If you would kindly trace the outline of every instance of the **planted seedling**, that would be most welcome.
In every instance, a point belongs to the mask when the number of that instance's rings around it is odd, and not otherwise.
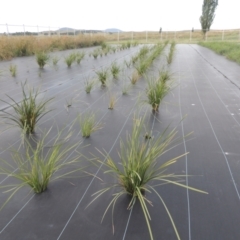
[[[137,81],[138,81],[140,77],[137,71],[133,71],[132,75],[130,79],[130,80],[133,86],[134,85],[135,85]]]
[[[6,96],[14,103],[10,103],[6,101],[2,100],[1,101],[7,104],[14,109],[14,114],[11,113],[5,110],[1,110],[4,114],[2,117],[6,119],[11,123],[8,124],[16,125],[20,127],[25,133],[29,134],[34,132],[37,122],[44,116],[52,110],[46,110],[47,105],[53,98],[48,99],[44,100],[44,99],[40,101],[38,100],[40,93],[39,89],[35,90],[34,88],[28,88],[26,91],[26,82],[23,84],[21,84],[22,90],[23,98],[21,102],[18,102],[8,95]]]
[[[60,59],[58,56],[53,56],[52,58],[52,62],[53,66],[55,66],[56,67]]]
[[[104,87],[106,86],[106,83],[108,75],[108,69],[102,69],[98,71],[96,71],[96,73],[97,75],[100,82],[101,82],[103,88]]]
[[[146,94],[148,99],[147,102],[152,106],[152,110],[154,111],[158,111],[160,104],[165,96],[168,94],[171,89],[171,85],[170,85],[165,82],[164,81],[152,78],[147,81],[147,85]]]
[[[30,187],[30,191],[38,194],[44,192],[47,188],[50,182],[62,178],[68,177],[74,173],[83,169],[75,166],[80,160],[81,154],[79,153],[70,159],[71,154],[78,145],[80,145],[79,142],[75,144],[66,145],[72,133],[70,131],[64,138],[63,132],[59,132],[54,139],[54,142],[49,145],[45,142],[50,132],[51,128],[47,133],[44,133],[42,138],[34,143],[27,138],[25,138],[24,145],[24,149],[23,153],[18,150],[13,151],[12,155],[13,163],[8,160],[1,160],[0,170],[0,174],[10,178],[16,179],[17,183],[5,185],[1,185],[0,188],[5,189],[5,193],[10,192],[11,194],[1,207],[1,210],[20,189],[26,186]],[[17,169],[17,171],[13,171],[13,169]],[[55,174],[59,172],[61,174]]]
[[[102,128],[102,124],[97,122],[94,113],[87,113],[82,116],[79,117],[79,122],[82,135],[82,136],[87,138],[90,137],[91,133],[92,133]]]
[[[120,71],[120,67],[115,63],[117,62],[113,62],[110,69],[112,74],[113,78],[117,79]]]
[[[81,64],[80,63],[83,59],[85,55],[85,53],[83,52],[77,52],[76,55],[76,60],[77,64]]]
[[[37,53],[36,54],[36,59],[38,64],[41,69],[43,69],[43,68],[47,63],[48,62],[50,57],[49,56],[47,53],[43,52],[39,52]]]
[[[168,128],[161,134],[145,141],[142,136],[144,122],[144,118],[134,119],[133,128],[131,134],[127,134],[126,141],[120,140],[120,146],[119,159],[112,159],[108,153],[102,153],[104,160],[99,159],[98,162],[102,167],[104,173],[115,179],[108,181],[108,186],[100,190],[93,194],[94,198],[88,205],[87,207],[104,194],[110,192],[111,199],[102,217],[102,222],[109,209],[112,209],[112,226],[114,230],[114,209],[118,200],[124,195],[130,196],[130,200],[127,209],[132,209],[137,201],[139,202],[146,222],[151,240],[153,240],[153,235],[150,222],[151,222],[151,218],[148,208],[153,206],[148,198],[151,193],[155,193],[160,202],[166,211],[175,232],[177,239],[180,239],[179,233],[171,215],[170,211],[167,206],[161,195],[160,187],[163,185],[173,185],[198,192],[207,194],[207,193],[198,189],[191,187],[180,182],[185,180],[187,176],[183,175],[177,175],[174,173],[168,173],[168,167],[178,161],[179,159],[187,154],[178,155],[170,160],[163,160],[162,157],[166,152],[170,151],[180,142],[178,141],[176,127],[170,132]],[[110,185],[109,182],[114,182]]]
[[[10,65],[9,70],[13,78],[14,76],[15,78],[17,70],[17,66],[15,65]]]
[[[86,93],[90,93],[92,89],[96,83],[94,79],[90,80],[91,79],[87,79],[85,82],[85,89]]]
[[[109,102],[108,109],[113,110],[117,101],[117,100],[116,96],[110,93],[109,98]]]
[[[75,63],[76,58],[76,54],[74,53],[70,53],[66,58],[65,56],[65,61],[68,67],[69,69],[74,61]]]
[[[133,62],[124,60],[124,64],[125,64],[127,68],[130,68],[132,63]]]

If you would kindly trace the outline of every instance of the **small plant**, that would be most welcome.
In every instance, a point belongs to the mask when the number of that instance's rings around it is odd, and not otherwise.
[[[10,65],[9,70],[13,78],[14,76],[15,78],[17,70],[17,66],[15,65]]]
[[[131,83],[134,85],[135,85],[137,81],[138,81],[140,77],[137,71],[134,71],[132,74],[131,78],[130,79]]]
[[[79,52],[77,53],[76,54],[76,60],[77,64],[81,64],[80,63],[85,56],[85,53],[83,52]]]
[[[68,67],[69,69],[74,61],[75,63],[76,58],[76,54],[74,53],[70,53],[66,58],[65,56],[65,61]]]
[[[26,89],[26,81],[25,83],[21,85],[22,89],[23,99],[20,103],[16,101],[11,97],[7,95],[10,100],[13,101],[13,104],[7,102],[3,100],[0,101],[7,103],[10,107],[12,107],[15,113],[15,114],[10,113],[4,110],[0,110],[6,114],[2,116],[9,121],[14,125],[18,126],[22,129],[28,134],[34,132],[37,122],[51,110],[46,111],[46,105],[54,98],[52,98],[45,100],[39,101],[37,100],[40,94],[39,89],[35,90],[34,88],[29,88],[27,93]]]
[[[102,124],[101,123],[97,123],[96,120],[95,115],[92,113],[87,113],[83,116],[79,117],[79,122],[82,135],[82,136],[87,138],[90,137],[91,133],[92,133],[102,128]]]
[[[131,89],[131,84],[126,84],[125,82],[122,86],[122,93],[123,95],[127,95],[128,94],[130,89]]]
[[[148,80],[147,85],[146,93],[148,100],[147,102],[152,106],[153,111],[158,111],[160,104],[165,96],[166,96],[171,89],[170,85],[165,82],[164,81],[152,78],[153,79]]]
[[[1,209],[8,203],[17,191],[26,186],[29,186],[33,192],[38,194],[43,192],[48,188],[49,183],[60,178],[63,178],[83,169],[84,168],[79,168],[74,165],[80,161],[81,154],[78,154],[74,157],[66,161],[71,152],[80,144],[78,143],[67,146],[65,145],[71,136],[71,132],[69,132],[65,138],[62,133],[63,132],[59,132],[51,146],[47,146],[46,141],[47,138],[50,133],[51,128],[47,133],[44,133],[42,139],[34,143],[25,137],[24,146],[24,153],[17,150],[12,153],[13,164],[11,161],[1,159],[0,172],[1,175],[5,175],[11,178],[18,180],[18,182],[14,184],[5,185],[0,187],[6,189],[5,192],[11,192],[11,194],[1,207]],[[12,171],[17,168],[19,171]],[[69,166],[74,166],[74,169],[73,167],[69,169]],[[59,175],[55,174],[61,171]],[[64,168],[64,173],[61,172]]]
[[[49,59],[50,58],[48,54],[44,52],[40,52],[36,53],[36,59],[38,64],[41,69],[46,65]]]
[[[97,49],[96,49],[92,52],[92,57],[93,55],[94,59],[98,59],[97,58],[99,54],[99,50]]]
[[[146,141],[143,139],[142,135],[144,123],[144,118],[134,119],[133,128],[131,134],[128,134],[125,142],[121,140],[120,145],[119,159],[113,159],[106,153],[102,153],[104,160],[99,159],[97,162],[105,167],[102,168],[104,173],[109,175],[114,178],[111,182],[115,182],[100,190],[93,194],[94,198],[88,205],[88,206],[105,193],[110,192],[112,197],[103,215],[102,222],[108,210],[112,208],[112,218],[114,215],[114,210],[117,200],[124,195],[130,195],[130,200],[127,209],[132,209],[136,202],[139,201],[146,222],[151,240],[153,240],[153,235],[150,222],[151,218],[148,208],[148,205],[153,206],[147,195],[154,193],[162,204],[171,222],[177,238],[179,240],[180,238],[175,224],[168,208],[161,195],[160,189],[161,185],[173,185],[198,192],[208,194],[205,192],[181,183],[187,176],[167,172],[167,168],[178,161],[182,157],[188,153],[179,155],[169,160],[163,160],[162,156],[176,146],[178,141],[176,128],[169,132],[167,129],[161,134],[156,137],[151,138]],[[112,219],[112,223],[114,230],[114,219]]]
[[[101,83],[103,87],[106,86],[106,83],[108,75],[108,69],[103,69],[99,71],[96,71],[96,73],[98,77],[98,78]]]
[[[58,56],[53,56],[52,58],[52,62],[53,66],[57,66],[58,63],[60,59]]]
[[[90,93],[95,84],[95,80],[91,80],[87,79],[85,82],[85,89],[86,93]]]
[[[169,53],[167,57],[167,63],[170,64],[171,64],[173,59],[175,47],[175,42],[172,42],[171,45]]]
[[[113,78],[117,79],[118,76],[120,71],[120,67],[115,63],[117,62],[113,62],[110,69],[112,74]]]
[[[108,109],[112,110],[112,108],[113,110],[117,101],[116,96],[112,94],[110,94],[109,98],[109,102]]]
[[[147,60],[142,59],[144,60],[140,60],[140,61],[135,67],[135,68],[137,71],[139,76],[142,76],[147,70],[151,63],[152,62],[150,62],[146,59]]]

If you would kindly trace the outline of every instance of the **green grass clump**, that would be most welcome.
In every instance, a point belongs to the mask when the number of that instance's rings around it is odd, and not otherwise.
[[[85,53],[83,52],[77,52],[76,55],[76,60],[77,64],[81,64],[80,63],[83,59],[85,57]]]
[[[29,88],[27,92],[26,87],[26,83],[25,83],[21,85],[22,89],[23,98],[21,102],[17,102],[11,97],[7,95],[9,99],[13,102],[12,104],[2,100],[1,101],[6,103],[11,107],[13,108],[14,112],[14,113],[9,112],[5,110],[1,111],[5,113],[2,117],[6,119],[12,123],[12,125],[16,125],[23,129],[27,134],[32,133],[34,132],[37,122],[51,110],[46,110],[47,105],[53,98],[48,99],[39,101],[38,99],[40,94],[40,93],[39,89],[35,90],[34,88]]]
[[[170,72],[166,70],[161,70],[163,71],[160,71],[158,80],[159,79],[161,81],[166,82],[170,80],[171,78],[171,73]]]
[[[98,59],[97,58],[99,55],[99,49],[94,49],[93,53],[92,51],[92,57],[93,55],[94,59]]]
[[[165,96],[168,94],[171,89],[171,85],[167,84],[167,83],[160,79],[159,79],[152,78],[147,81],[147,90],[146,88],[147,102],[153,107],[151,108],[155,111],[158,111],[160,104]]]
[[[115,63],[117,62],[113,62],[111,65],[110,71],[111,71],[113,78],[117,79],[120,72],[120,67]]]
[[[15,78],[17,70],[17,66],[15,65],[10,65],[9,70],[13,78],[14,76]]]
[[[173,59],[175,47],[175,44],[176,46],[175,42],[172,42],[171,44],[169,53],[167,57],[167,63],[170,64],[171,64]]]
[[[44,52],[40,52],[36,53],[36,59],[39,66],[39,68],[43,69],[43,68],[47,63],[49,59],[50,58],[48,54]]]
[[[97,75],[100,82],[101,82],[102,86],[106,86],[106,83],[108,75],[108,69],[102,69],[98,71],[96,71],[96,73]]]
[[[121,140],[120,143],[119,159],[113,159],[106,153],[102,153],[104,160],[98,159],[99,164],[103,165],[103,172],[113,177],[113,184],[109,184],[104,188],[93,194],[94,198],[89,204],[89,205],[105,193],[110,192],[112,197],[103,215],[102,220],[103,220],[108,210],[112,207],[112,217],[114,214],[114,210],[117,200],[121,198],[122,195],[130,195],[130,200],[127,208],[132,209],[137,201],[139,202],[146,222],[151,240],[153,240],[153,234],[151,228],[151,217],[148,209],[148,205],[153,206],[147,196],[152,193],[156,194],[160,202],[164,207],[171,222],[177,238],[180,239],[176,226],[163,198],[159,189],[161,185],[173,185],[203,193],[207,193],[179,182],[185,180],[186,176],[167,172],[169,166],[177,162],[182,157],[188,153],[177,155],[171,159],[167,160],[163,160],[162,156],[167,152],[177,145],[177,133],[176,128],[171,131],[166,130],[161,134],[157,136],[145,139],[143,134],[144,126],[144,118],[135,118],[134,120],[132,132],[128,134],[125,141]],[[114,219],[112,219],[113,228],[114,230]]]
[[[78,143],[65,146],[71,135],[70,131],[65,138],[62,133],[63,132],[59,132],[57,136],[54,138],[54,142],[49,146],[47,145],[46,140],[49,134],[51,129],[46,133],[44,133],[42,139],[36,141],[29,139],[24,139],[24,148],[23,153],[17,150],[12,153],[13,164],[10,161],[1,159],[0,170],[0,174],[8,176],[8,177],[17,179],[19,181],[15,184],[1,185],[0,188],[5,189],[5,192],[12,192],[8,198],[1,207],[1,209],[7,204],[17,191],[26,186],[30,187],[33,192],[38,194],[44,192],[47,188],[50,182],[58,179],[63,178],[73,173],[81,170],[82,169],[75,166],[79,161],[81,154],[74,155],[76,156],[68,160],[68,157],[73,150],[80,144]],[[17,171],[13,171],[13,169],[17,169]],[[58,175],[57,173],[61,171]],[[68,167],[72,166],[72,168]]]
[[[79,117],[79,123],[82,135],[82,136],[87,138],[90,137],[91,133],[92,133],[102,128],[102,124],[101,123],[97,123],[95,116],[95,114],[91,113],[87,113],[83,116]]]
[[[52,62],[53,66],[57,66],[58,63],[60,59],[58,56],[53,56],[52,58]]]
[[[85,89],[86,93],[90,93],[96,83],[95,84],[95,80],[93,80],[87,79],[85,82]]]
[[[224,56],[231,60],[232,60],[240,64],[240,46],[238,42],[201,42],[200,41],[199,45],[206,47],[214,51],[219,54]]]
[[[70,53],[66,58],[65,56],[65,63],[67,64],[68,68],[70,68],[72,64],[76,61],[76,53],[72,52],[74,53]]]

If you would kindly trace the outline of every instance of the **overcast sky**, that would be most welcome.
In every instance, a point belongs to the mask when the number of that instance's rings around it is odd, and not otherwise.
[[[201,14],[203,0],[121,0],[117,1],[111,0],[68,0],[64,1],[58,0],[43,0],[39,1],[29,0],[1,0],[1,6],[0,23],[5,25],[0,27],[0,32],[6,32],[6,23],[9,25],[13,24],[38,26],[65,27],[70,27],[78,29],[90,29],[103,30],[107,28],[117,28],[126,31],[135,31],[154,30],[158,31],[161,26],[163,30],[182,30],[194,28],[201,29],[199,18]],[[233,29],[240,28],[240,0],[219,0],[219,4],[216,12],[216,16],[211,29]],[[9,26],[9,31],[13,31],[13,27]],[[26,27],[26,31],[32,29]],[[35,31],[38,28],[34,27]]]

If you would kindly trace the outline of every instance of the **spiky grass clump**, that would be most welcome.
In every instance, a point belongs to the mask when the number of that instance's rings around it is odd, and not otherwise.
[[[96,83],[94,79],[90,80],[91,79],[87,79],[85,82],[85,89],[86,93],[90,93]]]
[[[47,53],[43,52],[40,52],[36,53],[36,59],[39,66],[39,68],[43,69],[43,68],[47,63],[48,62],[50,57]]]
[[[15,65],[10,65],[9,70],[13,78],[14,76],[15,78],[17,70],[17,66]]]
[[[83,169],[84,168],[79,168],[75,165],[80,161],[81,154],[74,155],[76,156],[68,160],[70,153],[80,144],[78,143],[65,146],[71,135],[69,131],[66,136],[63,136],[62,132],[59,132],[55,138],[53,143],[49,146],[47,145],[46,140],[49,134],[51,129],[46,133],[44,133],[41,140],[37,141],[33,144],[33,140],[25,139],[24,144],[24,150],[22,154],[19,150],[13,152],[12,156],[13,162],[12,164],[10,161],[5,160],[1,160],[0,169],[0,174],[8,176],[8,177],[17,179],[19,183],[8,185],[4,185],[0,186],[1,189],[6,189],[5,193],[6,192],[11,192],[10,196],[1,207],[1,209],[7,204],[17,191],[19,191],[22,187],[29,186],[33,192],[38,193],[38,194],[43,192],[48,188],[49,183],[60,178],[63,178]],[[61,174],[56,174],[60,171],[61,169]],[[17,171],[13,171],[13,169],[18,169]],[[68,167],[72,166],[72,168]]]
[[[83,59],[85,56],[85,52],[77,52],[76,55],[76,60],[77,64],[81,64],[80,63]]]
[[[106,87],[106,83],[108,75],[108,69],[102,69],[98,71],[96,71],[96,75],[97,74],[99,80],[104,88],[105,85]]]
[[[122,90],[121,88],[122,92],[123,95],[128,95],[131,88],[131,84],[124,83],[122,86]]]
[[[76,53],[72,52],[74,53],[70,53],[66,58],[65,56],[65,63],[67,64],[68,68],[70,68],[72,64],[76,61]]]
[[[110,93],[109,98],[109,102],[108,109],[113,110],[116,104],[117,100],[117,99],[115,95]]]
[[[95,49],[92,53],[92,56],[95,58],[93,59],[97,59],[97,58],[99,55],[99,49]]]
[[[135,66],[135,68],[137,71],[139,76],[141,76],[145,73],[146,73],[147,70],[151,64],[151,61],[148,59],[141,59],[139,63]]]
[[[175,47],[175,44],[176,46],[175,42],[172,42],[171,44],[169,53],[167,57],[167,63],[170,64],[171,64],[173,59]]]
[[[139,79],[140,77],[137,71],[133,71],[131,78],[130,76],[130,82],[133,84],[131,85],[135,85]]]
[[[57,66],[58,63],[60,59],[61,58],[57,56],[53,56],[52,58],[52,62],[53,66]]]
[[[29,88],[26,91],[26,81],[25,83],[21,85],[22,89],[23,99],[21,102],[18,102],[8,95],[7,95],[9,99],[13,102],[12,104],[7,102],[7,101],[2,100],[0,101],[4,102],[14,109],[14,113],[9,112],[5,110],[1,111],[5,113],[2,117],[6,119],[12,123],[12,125],[16,125],[20,127],[25,133],[29,134],[34,132],[37,122],[44,116],[52,110],[46,110],[47,105],[53,98],[48,99],[39,101],[38,100],[40,93],[39,89]]]
[[[111,65],[111,68],[110,68],[113,78],[117,79],[120,72],[120,67],[115,63],[117,62],[113,62]]]
[[[97,122],[96,119],[95,114],[93,113],[87,113],[83,116],[79,117],[79,123],[82,135],[82,136],[87,138],[90,137],[91,133],[92,133],[102,128],[102,124]]]
[[[133,126],[132,133],[127,135],[126,141],[121,140],[120,147],[119,159],[113,159],[106,153],[102,153],[105,160],[99,160],[99,164],[104,165],[105,168],[104,173],[110,175],[116,179],[111,181],[115,183],[94,193],[94,199],[89,204],[89,205],[105,193],[114,191],[112,198],[103,215],[102,222],[108,210],[112,207],[112,216],[113,216],[116,203],[119,198],[123,195],[130,195],[131,199],[127,208],[132,209],[137,201],[139,201],[141,207],[145,218],[151,240],[153,240],[153,235],[150,223],[151,217],[148,208],[148,204],[152,206],[151,201],[147,198],[147,194],[155,193],[164,207],[173,226],[177,239],[180,239],[177,229],[169,210],[161,195],[161,193],[157,188],[163,185],[170,184],[203,193],[207,193],[178,182],[183,180],[184,175],[177,175],[173,173],[167,173],[167,168],[179,159],[187,153],[179,155],[167,161],[163,161],[162,157],[166,152],[170,151],[177,142],[177,135],[176,128],[169,132],[167,128],[161,135],[159,135],[153,138],[148,138],[147,141],[143,138],[143,134],[144,119],[135,119]],[[114,219],[113,221],[113,228],[114,230]]]
[[[153,78],[152,78],[147,81],[147,85],[146,94],[148,99],[147,102],[151,105],[153,110],[156,111],[158,111],[160,104],[165,96],[169,93],[171,89],[171,85],[161,80]]]

